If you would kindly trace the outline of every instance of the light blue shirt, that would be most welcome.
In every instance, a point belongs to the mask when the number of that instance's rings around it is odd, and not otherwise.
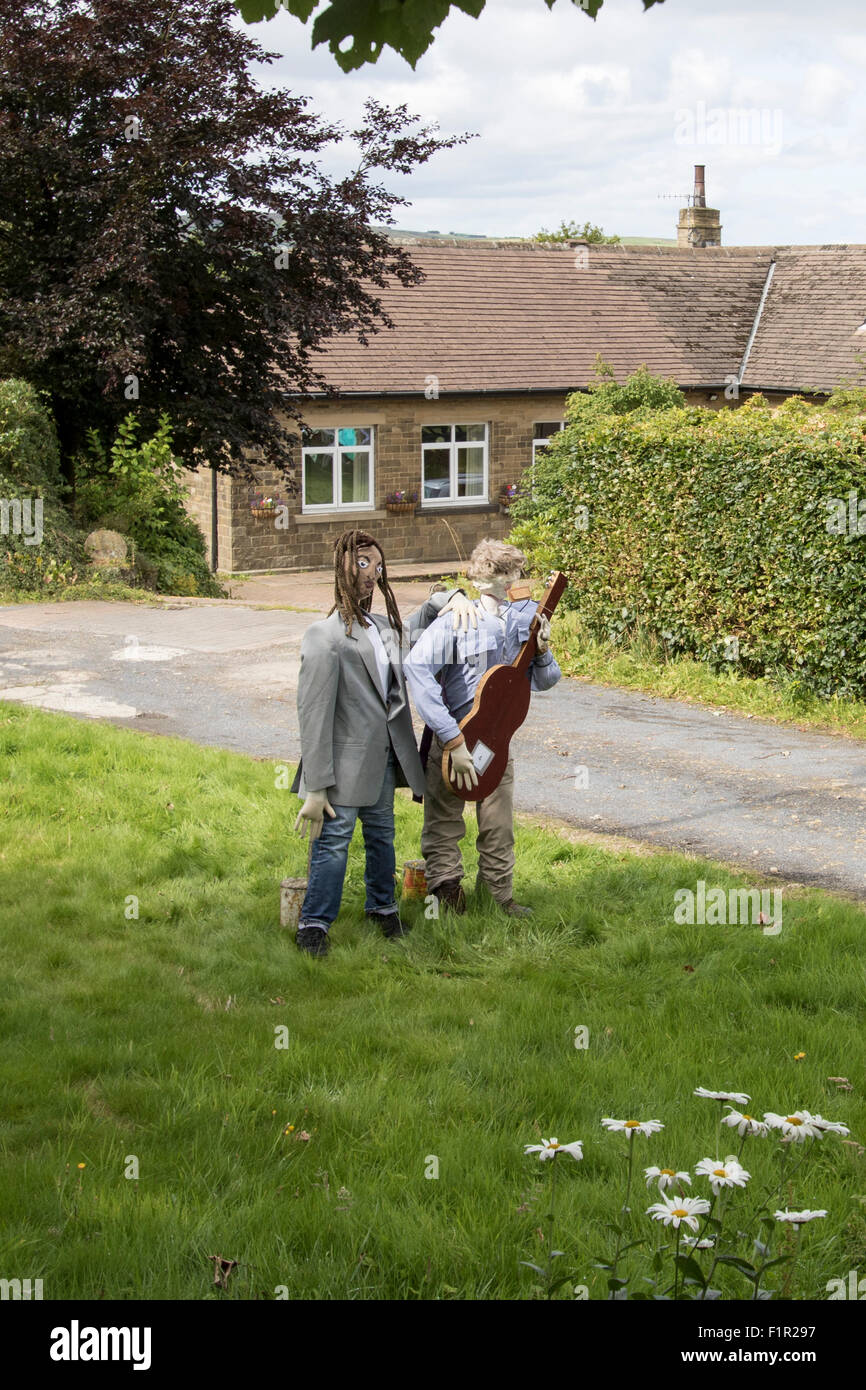
[[[419,715],[443,743],[459,736],[459,722],[470,710],[479,681],[491,666],[512,663],[529,634],[531,622],[538,605],[529,599],[501,606],[499,617],[488,611],[480,601],[475,602],[478,619],[478,629],[455,630],[452,612],[441,614],[420,636],[405,659],[404,670],[408,686]],[[561,679],[561,670],[549,650],[530,664],[528,675],[533,692],[548,690]]]

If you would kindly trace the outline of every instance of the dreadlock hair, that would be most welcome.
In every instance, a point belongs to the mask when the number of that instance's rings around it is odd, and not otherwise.
[[[358,530],[350,530],[342,534],[334,543],[335,602],[328,615],[338,611],[344,623],[346,635],[350,635],[354,621],[358,621],[362,627],[366,626],[366,615],[370,609],[373,597],[361,599],[357,596],[358,563],[358,549],[374,546],[382,556],[382,574],[377,584],[384,597],[388,621],[399,637],[402,638],[402,626],[395,597],[388,581],[384,552],[380,543],[368,533]],[[346,574],[345,559],[348,554],[350,574]]]

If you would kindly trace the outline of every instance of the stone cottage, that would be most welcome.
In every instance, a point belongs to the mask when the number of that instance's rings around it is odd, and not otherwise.
[[[426,279],[416,287],[393,286],[381,295],[395,327],[374,336],[366,347],[347,337],[332,341],[319,363],[340,397],[304,403],[305,430],[297,461],[298,493],[290,498],[278,474],[263,470],[255,487],[204,470],[186,477],[192,489],[189,506],[207,539],[212,566],[228,572],[305,569],[329,565],[332,539],[351,524],[371,530],[382,539],[390,563],[464,558],[482,535],[503,536],[510,523],[501,496],[509,484],[519,484],[562,421],[567,394],[587,387],[600,353],[621,380],[641,365],[678,383],[689,401],[714,408],[735,404],[758,390],[774,401],[798,392],[822,396],[858,371],[858,356],[866,347],[866,247],[724,247],[712,244],[646,247],[406,237]],[[394,511],[385,500],[398,491],[417,495],[417,505]],[[267,498],[287,503],[282,512],[266,505]]]

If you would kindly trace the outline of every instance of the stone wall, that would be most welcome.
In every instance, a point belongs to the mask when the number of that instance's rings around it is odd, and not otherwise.
[[[214,569],[212,551],[212,470],[203,468],[198,470],[181,469],[181,480],[189,490],[187,509],[198,525],[205,539],[208,562]],[[231,520],[234,482],[225,475],[219,475],[217,482],[217,568],[224,571],[232,570],[232,550],[233,538]]]
[[[374,426],[374,507],[303,515],[299,496],[292,496],[284,479],[274,470],[260,468],[254,485],[220,476],[218,498],[218,568],[233,573],[330,567],[333,540],[352,525],[370,531],[383,543],[388,563],[464,560],[479,540],[487,536],[501,538],[508,533],[510,518],[501,509],[497,498],[504,484],[519,483],[531,461],[534,423],[562,419],[567,394],[443,396],[439,399],[370,397],[310,404],[304,418],[311,427]],[[481,505],[419,507],[414,514],[389,514],[384,507],[385,494],[401,489],[421,491],[421,426],[435,424],[488,424],[488,497]],[[211,555],[211,476],[209,470],[184,474],[192,490],[188,507],[203,531]],[[723,386],[714,391],[686,391],[688,403],[716,410],[737,405],[748,397],[744,392],[737,402],[725,400]],[[257,492],[285,499],[288,505],[274,516],[254,517],[249,498]]]
[[[510,526],[509,516],[501,510],[497,497],[504,484],[517,483],[531,462],[534,422],[562,419],[565,393],[534,396],[481,395],[468,398],[364,398],[309,405],[305,411],[305,422],[314,427],[374,426],[374,506],[370,508],[303,515],[299,496],[290,496],[286,483],[274,469],[257,469],[255,485],[233,481],[229,498],[221,489],[219,500],[219,569],[233,573],[330,567],[333,540],[352,525],[370,531],[382,540],[388,563],[445,561],[466,558],[480,538],[503,537]],[[421,491],[421,426],[433,424],[488,424],[488,495],[480,505],[420,507],[414,514],[389,514],[383,505],[386,494],[400,489]],[[210,540],[210,494],[203,474],[190,499],[190,510]],[[288,507],[274,517],[255,517],[249,499],[257,492],[286,499]]]

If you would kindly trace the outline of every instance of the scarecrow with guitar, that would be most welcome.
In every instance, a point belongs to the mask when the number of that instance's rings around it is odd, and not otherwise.
[[[460,842],[465,833],[464,801],[476,801],[479,865],[477,888],[484,884],[500,907],[511,917],[531,916],[531,909],[514,901],[512,889],[514,864],[513,794],[514,772],[508,743],[528,713],[531,691],[546,691],[558,682],[562,673],[551,652],[549,618],[565,586],[565,576],[555,575],[539,605],[531,601],[529,584],[519,584],[526,558],[514,545],[485,539],[472,552],[466,574],[482,594],[475,604],[477,625],[461,629],[450,612],[441,614],[420,636],[403,662],[406,678],[416,709],[427,725],[421,749],[422,764],[426,753],[422,847],[428,888],[443,908],[460,914],[466,910]]]

